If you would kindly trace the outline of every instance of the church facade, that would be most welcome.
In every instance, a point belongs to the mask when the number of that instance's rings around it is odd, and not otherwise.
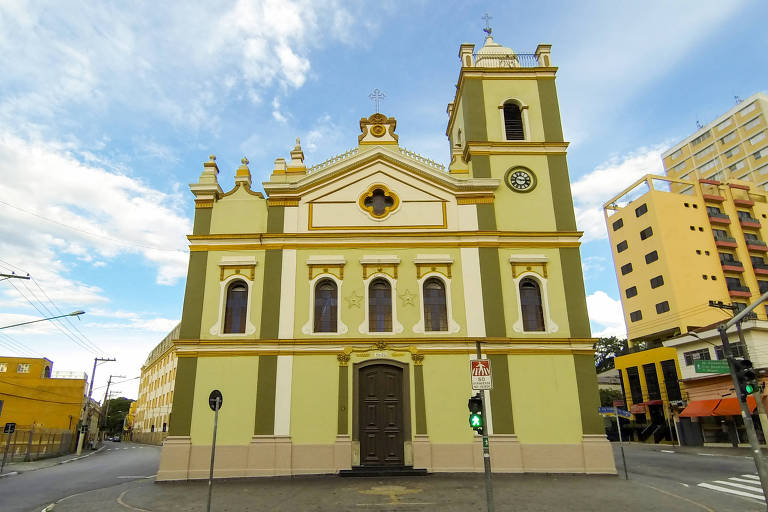
[[[180,333],[175,345],[178,362],[168,436],[163,447],[158,480],[208,478],[214,414],[207,399],[215,388],[224,395],[218,423],[215,476],[230,477],[330,473],[357,467],[410,466],[436,472],[483,471],[481,440],[469,426],[467,400],[471,396],[470,367],[478,340],[491,364],[493,389],[485,393],[492,465],[495,472],[615,473],[613,458],[597,410],[599,403],[576,228],[555,84],[548,45],[539,45],[535,54],[516,54],[488,37],[479,52],[466,43],[460,50],[461,66],[455,98],[447,107],[451,161],[448,168],[401,147],[394,118],[378,113],[362,119],[356,148],[309,168],[298,140],[289,160],[278,158],[263,193],[253,190],[247,159],[236,172],[234,189],[224,192],[219,185],[215,157],[205,164],[198,182],[191,185],[196,207]]]

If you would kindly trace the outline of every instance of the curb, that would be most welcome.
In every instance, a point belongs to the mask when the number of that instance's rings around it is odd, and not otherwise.
[[[11,471],[13,472],[3,473],[5,474],[0,474],[0,478],[16,475],[19,473],[16,471]]]
[[[14,471],[0,475],[0,478],[9,476],[16,475],[27,472],[35,471],[46,468],[64,464],[91,456],[105,449],[105,445],[96,450],[81,456],[75,457],[61,461],[55,463],[48,466],[25,470],[19,471]],[[48,505],[50,506],[54,504]]]

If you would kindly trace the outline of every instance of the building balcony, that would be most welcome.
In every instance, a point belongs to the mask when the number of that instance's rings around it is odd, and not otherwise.
[[[721,203],[726,199],[722,196],[714,194],[702,194],[703,199],[706,201]]]
[[[708,213],[709,220],[711,224],[730,224],[730,219],[727,214],[719,213]]]
[[[729,295],[732,297],[750,297],[751,295],[749,288],[741,285],[729,285],[728,288]]]
[[[729,261],[721,261],[721,264],[723,271],[742,272],[744,271],[744,267],[741,261],[734,260]]]
[[[753,251],[764,252],[768,252],[768,246],[765,241],[748,239],[747,238],[746,242],[748,250]]]
[[[754,206],[755,202],[753,200],[745,199],[741,199],[734,198],[734,200],[733,201],[735,205],[745,207],[749,207]]]
[[[751,217],[745,218],[740,217],[739,220],[742,227],[746,228],[750,228],[759,229],[761,225],[759,220]]]
[[[758,275],[768,275],[768,265],[764,265],[758,264],[753,263],[752,265],[753,267],[754,273]]]
[[[722,247],[735,248],[737,247],[737,243],[735,239],[730,237],[721,237],[715,236],[715,243],[717,247]]]
[[[698,180],[700,182],[698,183],[706,184],[715,185],[719,185],[722,183],[721,182],[717,180],[707,179],[703,179],[703,178]]]

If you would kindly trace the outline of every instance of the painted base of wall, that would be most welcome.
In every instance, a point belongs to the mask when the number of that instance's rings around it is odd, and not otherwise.
[[[214,473],[216,478],[248,477],[311,474],[333,474],[352,467],[353,443],[349,435],[339,435],[333,444],[314,445],[292,444],[289,436],[254,436],[248,446],[217,446]],[[491,462],[494,473],[563,473],[616,474],[611,446],[604,435],[584,435],[580,444],[521,444],[515,435],[495,435],[490,437]],[[413,464],[414,468],[424,468],[431,472],[483,472],[482,439],[477,435],[472,444],[445,444],[431,443],[427,435],[416,435],[412,441]],[[168,438],[164,442],[157,481],[209,478],[210,446],[192,445],[189,436]]]

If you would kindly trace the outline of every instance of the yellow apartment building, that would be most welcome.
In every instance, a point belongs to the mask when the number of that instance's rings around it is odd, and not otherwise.
[[[56,373],[52,372],[53,362],[45,358],[9,357],[0,356],[0,424],[15,422],[18,426],[75,431],[83,408],[87,380],[84,373],[64,372]]]
[[[173,342],[179,338],[179,324],[150,352],[141,370],[140,382],[138,399],[132,405],[131,414],[133,418],[132,429],[132,440],[139,442],[153,444],[161,444],[167,435],[170,414],[173,397],[177,360]]]

